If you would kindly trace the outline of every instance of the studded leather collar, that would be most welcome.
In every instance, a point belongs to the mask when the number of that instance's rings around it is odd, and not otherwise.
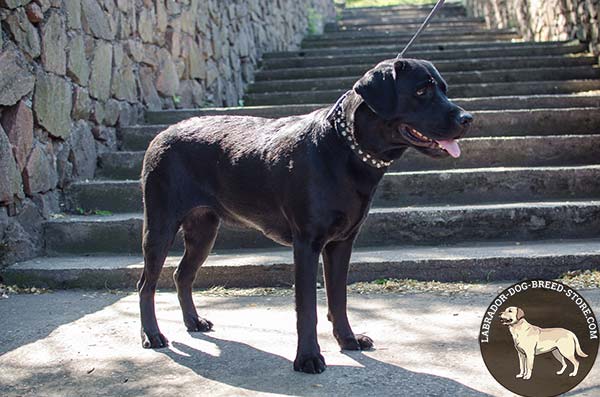
[[[381,169],[382,168],[388,167],[394,162],[382,160],[369,153],[361,147],[355,139],[352,124],[348,122],[348,120],[344,113],[343,104],[344,101],[351,91],[347,91],[342,97],[340,97],[328,114],[327,118],[331,123],[334,129],[347,144],[354,153],[365,163],[374,168]]]

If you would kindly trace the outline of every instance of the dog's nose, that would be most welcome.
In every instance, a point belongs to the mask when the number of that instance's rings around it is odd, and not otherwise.
[[[470,113],[464,112],[460,114],[459,120],[460,124],[464,126],[466,126],[470,125],[473,120],[473,116]]]

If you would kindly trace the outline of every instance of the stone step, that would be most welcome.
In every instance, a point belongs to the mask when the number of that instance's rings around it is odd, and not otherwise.
[[[599,131],[600,123],[600,117],[597,106],[597,97],[593,96],[587,97],[581,96],[587,100],[575,101],[576,97],[564,98],[566,105],[577,103],[584,105],[593,105],[589,107],[557,108],[507,109],[477,110],[479,104],[486,105],[488,98],[475,99],[455,102],[473,113],[475,119],[468,136],[484,136],[554,134],[568,133],[573,134],[587,134]],[[271,115],[273,110],[283,113],[288,110],[297,112],[301,114],[311,110],[305,106],[300,106],[296,109],[288,106],[281,108],[273,109],[266,107],[240,108],[235,111],[231,109],[221,112],[208,110],[178,111],[166,112],[161,120],[161,114],[157,113],[149,117],[154,121],[173,119],[175,123],[178,117],[191,117],[195,115],[236,114],[259,116]],[[144,149],[156,133],[165,129],[169,125],[149,125],[124,128],[121,132],[120,138],[125,148]],[[507,99],[499,98],[498,101],[514,101],[515,105],[531,104],[550,105],[551,97],[544,97],[524,98],[520,100],[514,97]],[[506,126],[497,123],[507,123]]]
[[[467,138],[461,140],[461,148],[464,154],[459,158],[434,159],[424,155],[419,152],[410,150],[392,166],[391,171],[410,171],[454,169],[488,167],[534,167],[557,166],[572,166],[594,164],[600,164],[600,157],[597,149],[600,145],[600,135],[550,135],[546,136],[522,136]],[[97,177],[112,179],[138,179],[141,173],[141,166],[144,155],[143,151],[105,153],[100,155],[100,167],[97,173]],[[156,132],[147,135],[147,140],[154,136]],[[136,142],[141,143],[141,138]],[[138,150],[144,150],[145,146]]]
[[[419,18],[424,19],[430,12],[432,7],[431,6],[420,9],[387,10],[386,7],[362,8],[345,8],[340,14],[341,20],[345,20],[367,18],[377,19],[386,17],[390,18],[399,16],[404,17]],[[466,16],[466,11],[463,7],[459,8],[449,8],[447,3],[437,14],[437,18],[444,18]]]
[[[380,20],[383,18],[410,18],[424,20],[431,10],[424,10],[420,11],[412,10],[403,10],[402,12],[396,11],[384,11],[378,10],[372,11],[350,12],[344,10],[340,16],[340,21],[362,20],[367,21],[371,20],[376,21]],[[441,9],[439,14],[435,17],[439,19],[466,17],[466,12],[464,9],[460,10],[445,10]]]
[[[453,98],[455,103],[471,111],[482,110],[506,110],[529,109],[564,108],[591,107],[600,107],[600,95],[565,94],[563,95],[538,95],[466,98]],[[255,106],[220,108],[182,109],[174,110],[146,111],[146,122],[150,124],[172,124],[191,117],[217,115],[240,115],[273,118],[295,115],[306,114],[320,108],[331,106],[331,104],[326,103],[322,104],[282,105]],[[137,126],[123,128],[119,137],[125,150],[138,150],[145,149],[149,141],[146,135],[146,127],[152,131],[159,131],[166,126]],[[139,134],[143,134],[143,140],[139,145],[136,141]]]
[[[397,31],[381,30],[375,31],[348,29],[333,31],[327,31],[320,35],[312,35],[306,36],[302,42],[307,44],[307,48],[311,47],[311,43],[320,43],[335,42],[338,40],[347,40],[351,38],[358,39],[362,41],[372,40],[375,45],[377,40],[395,38],[400,41],[410,39],[416,30],[416,25],[413,29],[402,31]],[[434,26],[423,31],[419,37],[419,45],[426,43],[431,43],[434,38],[437,38],[439,42],[454,43],[459,43],[461,40],[449,40],[448,34],[452,31],[457,37],[460,35],[477,37],[481,37],[484,41],[496,35],[503,36],[514,36],[515,39],[519,39],[518,31],[513,28],[487,29],[483,27],[455,27],[451,28],[440,26]],[[422,39],[427,41],[420,41]]]
[[[553,44],[537,43],[537,44],[506,46],[480,47],[453,49],[428,49],[422,50],[412,49],[407,53],[407,57],[426,59],[434,62],[442,60],[453,60],[476,59],[506,57],[527,57],[577,54],[586,51],[585,44]],[[397,51],[384,51],[367,54],[353,54],[351,50],[344,55],[329,56],[325,55],[309,56],[298,56],[275,58],[264,58],[261,64],[263,69],[281,69],[305,67],[309,68],[327,66],[339,66],[359,64],[369,64],[374,65],[383,60],[397,57]]]
[[[471,84],[546,81],[597,79],[600,78],[600,68],[587,66],[555,67],[543,67],[519,69],[491,70],[483,71],[479,70],[464,72],[446,72],[443,76],[452,90],[455,85]],[[260,81],[251,84],[246,91],[249,94],[282,91],[287,92],[300,91],[348,89],[361,77],[362,73],[353,76],[335,77],[326,77],[302,79],[288,79],[282,80]]]
[[[527,240],[596,238],[600,229],[600,201],[582,201],[544,202],[448,206],[428,206],[397,208],[374,208],[363,225],[356,246],[416,245],[451,244],[469,241],[523,241]],[[47,254],[140,253],[141,243],[142,213],[102,216],[75,216],[64,215],[48,221],[44,225],[45,247]],[[254,230],[238,229],[222,226],[214,249],[269,248],[277,245]],[[181,237],[177,237],[173,249],[182,250]]]
[[[572,94],[600,90],[600,79],[576,79],[572,80],[539,81],[511,82],[455,84],[449,86],[449,95],[454,98],[466,97],[477,98],[495,96],[510,96]],[[258,106],[277,105],[282,103],[295,104],[334,103],[346,90],[351,89],[352,85],[347,85],[346,87],[328,90],[292,91],[281,91],[254,93],[247,93],[244,98],[244,104],[248,106]]]
[[[390,172],[385,175],[376,193],[373,205],[384,207],[441,204],[476,204],[518,201],[561,200],[576,200],[600,197],[600,184],[596,183],[600,178],[600,165],[587,165],[589,166],[517,168],[484,168],[432,171]],[[114,213],[142,211],[141,183],[137,180],[93,180],[73,183],[65,192],[64,210],[68,212],[83,211],[91,214],[99,210]],[[464,150],[464,156],[470,156],[469,150]]]
[[[529,68],[541,68],[551,66],[557,68],[568,68],[582,66],[591,66],[596,65],[597,61],[595,57],[590,55],[583,55],[578,57],[566,56],[515,57],[474,59],[443,61],[436,61],[434,66],[444,75],[451,72],[483,71],[496,70],[509,70]],[[374,66],[370,63],[366,64],[338,66],[329,66],[310,68],[295,68],[267,70],[260,69],[255,75],[256,82],[277,80],[346,77],[362,76],[366,71]]]
[[[326,34],[342,32],[390,32],[413,33],[422,25],[422,19],[419,23],[415,19],[413,22],[397,23],[392,23],[380,21],[373,23],[366,24],[362,23],[355,23],[340,21],[338,25],[330,24],[326,25],[324,31]],[[429,26],[430,31],[472,30],[471,31],[487,30],[486,23],[479,20],[469,20],[462,18],[453,22],[448,22],[440,20],[436,23]]]
[[[432,5],[396,5],[394,6],[387,6],[381,7],[377,6],[367,7],[360,7],[344,8],[341,13],[343,19],[366,16],[379,17],[389,15],[415,15],[424,17],[428,15],[432,8]],[[461,4],[454,4],[447,2],[439,12],[437,16],[466,15],[466,10]]]
[[[468,42],[440,42],[424,44],[418,43],[411,47],[411,51],[444,51],[465,49],[504,48],[502,49],[521,48],[536,48],[542,45],[546,47],[551,45],[562,47],[579,47],[579,43],[575,41],[559,41],[537,42],[509,41],[500,41],[486,40],[488,41]],[[283,58],[294,58],[312,56],[348,55],[348,48],[342,47],[330,47],[328,48],[321,48],[303,49],[295,51],[275,52],[270,52],[263,54],[263,59]],[[375,54],[385,52],[394,53],[402,49],[400,45],[396,44],[379,45],[353,46],[351,50],[352,55],[362,55]],[[471,58],[467,61],[476,61]]]
[[[383,15],[376,17],[357,17],[345,19],[346,18],[341,19],[337,24],[338,30],[351,29],[361,27],[366,27],[382,25],[398,26],[403,27],[407,25],[411,25],[411,27],[420,26],[423,22],[425,14],[422,16],[404,16],[402,13],[397,15]],[[443,18],[431,19],[428,28],[435,28],[448,25],[450,27],[465,24],[485,24],[485,19],[478,17],[447,17]]]
[[[600,262],[600,240],[592,239],[509,243],[474,243],[445,246],[402,246],[357,248],[353,251],[349,274],[349,282],[370,281],[387,278],[447,281],[494,281],[533,278],[555,278],[568,271],[587,269],[593,264]],[[6,283],[55,289],[73,288],[92,289],[134,289],[143,268],[143,257],[128,255],[124,256],[85,256],[43,257],[12,265],[2,273]],[[212,253],[199,271],[194,284],[196,288],[206,288],[222,286],[243,288],[293,286],[293,261],[290,249],[274,249],[270,250],[240,250]],[[168,256],[157,286],[162,289],[173,289],[173,273],[180,260],[180,256]],[[321,273],[318,281],[323,282]]]
[[[396,45],[401,48],[408,42],[414,33],[415,29],[408,31],[388,31],[382,30],[330,32],[325,35],[309,37],[305,38],[301,44],[301,49],[310,49],[344,47],[363,46],[369,46]],[[428,30],[419,37],[418,45],[433,44],[444,46],[454,43],[476,43],[484,41],[500,41],[509,42],[512,40],[516,40],[520,41],[520,37],[517,32],[511,29],[493,30],[484,30],[480,28],[465,27],[463,28]]]

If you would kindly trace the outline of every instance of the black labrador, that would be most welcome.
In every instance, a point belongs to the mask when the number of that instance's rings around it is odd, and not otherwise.
[[[139,287],[143,347],[158,348],[168,345],[167,339],[160,332],[155,314],[154,296],[159,275],[176,233],[182,227],[185,251],[174,277],[185,325],[189,331],[209,331],[214,324],[198,315],[192,297],[192,285],[197,271],[211,251],[221,222],[255,228],[277,243],[293,247],[298,341],[294,370],[310,373],[321,373],[326,367],[317,339],[317,316],[316,289],[319,255],[323,254],[324,274],[328,305],[328,319],[333,323],[333,334],[342,349],[356,350],[372,348],[373,341],[366,336],[353,333],[346,314],[347,271],[354,241],[367,215],[378,184],[391,163],[411,147],[433,157],[460,156],[460,150],[456,140],[464,135],[473,117],[447,99],[447,84],[432,64],[423,60],[402,59],[383,61],[365,74],[333,107],[320,109],[309,114],[275,119],[241,116],[216,116],[188,119],[170,127],[152,141],[145,155],[142,174],[144,207],[143,250],[145,264]]]

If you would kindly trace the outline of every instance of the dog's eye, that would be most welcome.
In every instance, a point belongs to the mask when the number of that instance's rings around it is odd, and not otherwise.
[[[427,91],[427,87],[423,87],[423,88],[417,90],[416,93],[417,96],[423,96]]]

